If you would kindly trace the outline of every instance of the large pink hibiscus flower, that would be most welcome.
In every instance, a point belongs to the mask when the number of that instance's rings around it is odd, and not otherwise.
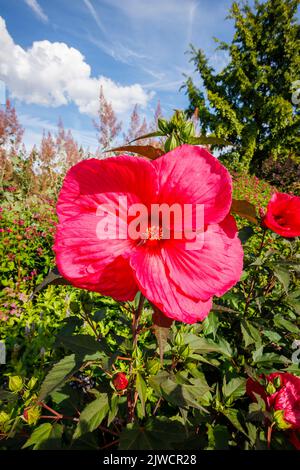
[[[75,286],[95,291],[120,301],[132,300],[139,290],[168,317],[187,323],[193,323],[204,319],[211,309],[213,295],[221,296],[235,284],[241,277],[243,253],[234,219],[229,214],[232,198],[231,178],[227,170],[206,150],[197,146],[183,145],[153,161],[131,156],[117,156],[103,160],[91,159],[80,162],[69,170],[60,193],[57,208],[59,220],[54,248],[59,272]],[[149,209],[152,204],[178,204],[183,207],[186,203],[194,206],[202,204],[204,209],[204,226],[196,227],[197,219],[192,218],[192,228],[196,233],[195,248],[189,249],[185,238],[177,239],[174,235],[167,239],[163,238],[161,227],[149,225],[141,240],[131,238],[128,234],[127,208],[139,202]],[[104,204],[117,209],[108,215],[118,226],[118,235],[105,240],[96,235],[99,221],[98,207]],[[120,208],[119,201],[127,198],[127,207]],[[178,229],[174,221],[170,226],[170,233]],[[108,223],[108,232],[113,225]]]

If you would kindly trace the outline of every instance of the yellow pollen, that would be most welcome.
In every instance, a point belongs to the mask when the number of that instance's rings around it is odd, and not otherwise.
[[[163,231],[161,227],[155,226],[150,226],[152,227],[148,227],[144,233],[142,234],[142,238],[145,240],[151,240],[149,241],[156,240],[161,240],[163,237]]]

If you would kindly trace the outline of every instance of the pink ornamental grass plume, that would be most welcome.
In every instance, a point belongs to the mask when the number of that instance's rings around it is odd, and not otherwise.
[[[232,180],[226,168],[204,148],[187,145],[183,145],[153,161],[138,157],[123,155],[102,160],[94,159],[82,161],[70,169],[65,179],[58,199],[57,210],[59,220],[54,247],[58,268],[62,275],[77,287],[95,291],[120,301],[133,300],[139,289],[150,302],[160,309],[167,317],[187,323],[193,323],[204,319],[211,309],[213,295],[221,296],[240,280],[242,269],[243,253],[235,221],[229,213],[232,200]],[[175,227],[170,225],[171,238],[167,239],[162,237],[161,227],[148,226],[147,233],[142,240],[133,240],[128,234],[127,210],[118,207],[120,196],[126,196],[128,207],[135,203],[143,203],[148,209],[153,204],[190,204],[194,205],[202,204],[204,208],[204,227],[192,226],[197,232],[194,250],[187,249],[187,239],[174,239]],[[96,209],[102,204],[109,204],[117,209],[110,214],[111,221],[117,223],[119,228],[118,238],[114,237],[105,240],[97,238],[97,225],[100,221]]]

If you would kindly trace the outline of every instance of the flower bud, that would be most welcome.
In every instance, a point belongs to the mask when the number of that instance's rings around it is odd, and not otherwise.
[[[125,374],[121,372],[119,373],[118,373],[114,376],[112,381],[114,386],[116,390],[121,391],[127,388],[128,384],[128,380]]]

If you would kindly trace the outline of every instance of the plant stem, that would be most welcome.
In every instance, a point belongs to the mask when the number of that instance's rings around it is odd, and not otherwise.
[[[133,365],[134,361],[132,360],[130,365],[130,369],[129,373],[130,377],[129,380],[129,384],[127,392],[127,412],[128,422],[130,423],[134,421],[134,413],[136,401],[135,398],[135,392],[134,388],[135,384],[135,379],[132,373],[133,369]],[[145,298],[141,292],[137,309],[135,310],[132,323],[132,328],[133,346],[132,350],[134,354],[137,347],[138,337],[138,330],[140,317],[144,306]]]

